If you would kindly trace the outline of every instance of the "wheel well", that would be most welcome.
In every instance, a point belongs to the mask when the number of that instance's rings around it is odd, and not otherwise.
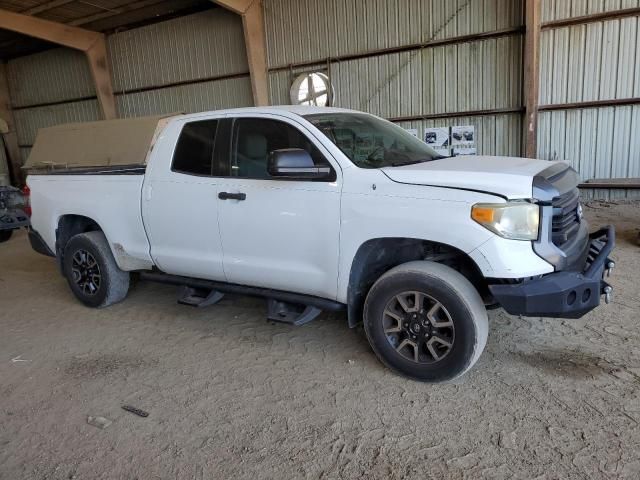
[[[76,235],[93,231],[102,231],[101,227],[91,218],[79,215],[70,215],[62,215],[58,222],[58,226],[56,230],[56,256],[61,272],[63,273],[64,250],[70,239]]]
[[[462,273],[475,287],[483,299],[490,299],[490,294],[484,276],[474,261],[464,252],[454,247],[441,243],[425,240],[406,238],[380,238],[370,240],[361,245],[354,258],[351,269],[348,288],[348,321],[351,328],[355,327],[362,319],[364,302],[370,289],[378,278],[395,266],[415,260],[427,260],[447,265]]]

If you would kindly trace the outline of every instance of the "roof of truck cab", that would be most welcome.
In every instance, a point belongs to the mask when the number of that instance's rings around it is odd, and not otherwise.
[[[181,118],[198,118],[213,114],[212,113],[224,115],[231,114],[282,114],[283,112],[300,116],[327,113],[364,113],[354,110],[332,107],[305,106],[301,105],[280,105],[278,106],[252,107],[237,108],[202,112],[190,114],[182,115]]]

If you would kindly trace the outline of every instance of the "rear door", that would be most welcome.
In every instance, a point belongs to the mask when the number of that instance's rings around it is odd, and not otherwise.
[[[145,179],[142,196],[142,208],[144,223],[151,247],[151,256],[158,267],[166,273],[221,281],[225,280],[222,259],[222,248],[218,225],[218,201],[217,196],[220,179],[212,176],[214,152],[221,135],[221,118],[213,118],[176,122],[168,127],[157,145]],[[173,145],[168,139],[174,138]]]
[[[224,268],[229,282],[308,294],[332,299],[336,297],[339,243],[340,214],[341,171],[329,154],[303,125],[288,118],[272,115],[239,115],[226,120],[232,131],[228,152],[222,155],[227,164],[219,185],[219,209],[220,229],[224,254]],[[321,180],[293,180],[270,177],[267,171],[267,159],[271,151],[285,148],[301,148],[307,150],[317,164],[332,166],[332,177]]]

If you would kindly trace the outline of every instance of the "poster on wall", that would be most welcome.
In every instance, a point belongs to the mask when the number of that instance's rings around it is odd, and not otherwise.
[[[451,131],[452,144],[455,148],[456,145],[467,145],[475,143],[475,126],[452,126]]]
[[[426,128],[424,141],[441,155],[446,156],[450,155],[450,127],[434,127],[432,128]]]
[[[406,131],[415,137],[418,137],[418,130],[415,128],[405,128]]]
[[[451,127],[451,143],[453,147],[453,152],[454,156],[463,155],[476,155],[477,152],[475,142],[475,127],[471,125],[466,126],[455,126]]]

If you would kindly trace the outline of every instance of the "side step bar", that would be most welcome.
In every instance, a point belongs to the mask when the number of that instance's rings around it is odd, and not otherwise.
[[[319,316],[322,312],[322,310],[313,306],[298,305],[280,301],[270,298],[268,301],[268,320],[300,326],[310,322]]]
[[[206,290],[198,289],[187,286],[183,286],[177,303],[200,308],[213,305],[219,302],[224,296],[224,294],[215,290]]]
[[[196,306],[205,306],[215,304],[222,298],[222,294],[229,293],[265,298],[269,300],[269,312],[268,319],[296,325],[302,325],[314,319],[323,311],[344,311],[345,305],[335,301],[313,296],[282,291],[193,278],[167,274],[159,272],[140,272],[140,279],[183,287],[179,303]]]

